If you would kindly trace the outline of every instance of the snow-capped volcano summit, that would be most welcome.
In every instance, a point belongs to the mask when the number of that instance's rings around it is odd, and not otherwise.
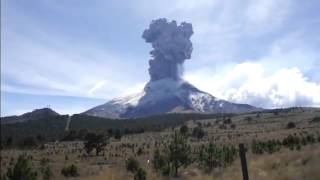
[[[256,111],[260,109],[246,104],[239,104],[231,103],[227,101],[219,99],[209,94],[198,89],[186,81],[180,80],[176,80],[169,78],[166,78],[154,81],[149,81],[142,92],[121,98],[114,99],[102,105],[93,108],[83,113],[85,114],[95,116],[113,118],[131,118],[159,114],[174,112],[188,112],[211,113],[234,113]]]

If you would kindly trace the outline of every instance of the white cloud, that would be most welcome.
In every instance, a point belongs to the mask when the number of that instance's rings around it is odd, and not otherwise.
[[[311,82],[306,78],[298,68],[283,68],[276,70],[270,74],[265,73],[265,69],[262,64],[255,62],[245,62],[236,65],[230,69],[224,71],[224,72],[214,75],[199,71],[196,73],[186,75],[186,79],[200,88],[220,98],[239,103],[247,103],[258,106],[268,108],[298,106],[320,106],[320,83]]]

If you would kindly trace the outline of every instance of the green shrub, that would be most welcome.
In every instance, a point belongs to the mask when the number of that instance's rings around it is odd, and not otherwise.
[[[202,145],[199,152],[199,161],[201,166],[205,168],[205,170],[210,172],[213,168],[218,167],[225,167],[231,164],[235,159],[237,155],[236,150],[233,146],[229,147],[228,146],[218,147],[211,143],[207,145]]]
[[[153,161],[153,166],[155,170],[159,172],[159,171],[163,171],[164,168],[166,164],[166,160],[167,161],[163,155],[162,156],[159,150],[160,149],[156,149],[154,152],[153,160],[152,163]]]
[[[114,134],[114,138],[118,140],[120,140],[122,136],[122,134],[120,130],[121,129],[117,129]]]
[[[174,174],[172,175],[177,176],[178,174],[178,169],[182,166],[187,166],[190,162],[191,149],[189,143],[188,145],[187,139],[186,137],[176,132],[175,133],[172,138],[167,149],[168,150],[167,153],[168,160],[171,165]]]
[[[136,172],[138,170],[139,166],[139,165],[138,161],[131,157],[132,158],[129,158],[126,162],[126,169],[131,172]]]
[[[199,139],[203,138],[205,134],[204,130],[200,127],[198,127],[200,126],[196,127],[193,129],[192,136],[195,137]]]
[[[159,149],[156,149],[154,153],[153,162],[154,170],[159,171],[164,175],[169,175],[171,174],[177,177],[179,168],[183,166],[186,167],[191,161],[191,148],[187,141],[187,137],[177,132],[176,131],[170,140],[168,145],[166,144],[165,143],[163,149],[161,149],[161,154]]]
[[[32,171],[32,168],[29,160],[21,155],[18,158],[18,159],[13,168],[11,166],[7,171],[6,176],[7,176],[9,180],[36,180],[37,178],[37,173],[34,171]]]
[[[186,135],[187,134],[189,129],[187,125],[183,125],[182,127],[181,125],[180,132],[180,133]]]
[[[146,171],[143,169],[142,168],[138,168],[138,169],[134,176],[134,180],[146,180]]]
[[[64,167],[61,171],[61,174],[65,176],[66,177],[74,177],[79,176],[78,170],[77,166],[76,166],[72,164],[72,165]]]
[[[98,156],[100,152],[104,149],[108,142],[108,140],[106,136],[102,134],[90,133],[88,133],[85,138],[86,141],[84,143],[84,148],[88,155],[94,148],[96,151],[96,156]]]
[[[289,135],[289,136],[283,139],[282,144],[283,146],[287,147],[291,150],[297,149],[298,146],[302,144],[301,141],[301,139],[299,137],[291,135]]]
[[[319,117],[315,117],[310,121],[313,123],[319,123],[320,121],[320,115]]]
[[[288,123],[286,128],[289,129],[295,128],[296,127],[295,123],[291,122]]]
[[[140,147],[139,146],[137,153],[138,156],[142,155],[144,152],[142,148]]]
[[[53,173],[50,167],[51,166],[47,166],[42,173],[43,173],[43,180],[48,180],[52,179],[53,175]]]

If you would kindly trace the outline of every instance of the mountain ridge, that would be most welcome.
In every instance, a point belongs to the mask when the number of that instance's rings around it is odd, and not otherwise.
[[[60,115],[60,114],[53,110],[49,108],[39,108],[41,109],[36,109],[30,112],[25,113],[21,115],[15,115],[11,116],[1,117],[1,124],[13,123],[29,121],[30,120],[37,120],[43,118],[58,116]]]

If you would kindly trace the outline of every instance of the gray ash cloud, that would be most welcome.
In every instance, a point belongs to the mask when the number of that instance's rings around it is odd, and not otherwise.
[[[193,33],[192,24],[183,22],[179,25],[174,21],[169,22],[164,18],[160,18],[162,19],[153,20],[150,25],[149,28],[144,31],[142,36],[146,42],[152,44],[153,49],[150,53],[153,58],[149,62],[149,72],[151,81],[153,81],[165,78],[172,78],[176,80],[181,79],[181,69],[183,64],[186,59],[190,59],[193,48],[190,38]]]

